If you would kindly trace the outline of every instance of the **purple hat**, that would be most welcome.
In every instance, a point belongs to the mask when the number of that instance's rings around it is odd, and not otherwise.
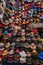
[[[40,19],[43,19],[43,15],[42,16],[41,14]]]

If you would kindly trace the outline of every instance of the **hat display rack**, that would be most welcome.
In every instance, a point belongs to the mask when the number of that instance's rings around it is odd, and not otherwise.
[[[18,63],[25,64],[25,63],[29,65],[33,64],[34,65],[39,65],[37,64],[43,65],[43,40],[39,34],[38,29],[35,27],[33,26],[36,26],[31,24],[35,23],[33,24],[38,24],[43,22],[43,0],[33,0],[35,1],[31,0],[4,0],[4,1],[3,3],[3,0],[1,1],[0,2],[0,6],[1,4],[0,8],[0,10],[1,8],[0,12],[2,12],[3,15],[2,18],[0,13],[0,17],[0,65],[2,65],[2,62],[14,63]],[[2,8],[4,8],[4,12],[2,9]],[[5,5],[2,5],[3,4]]]

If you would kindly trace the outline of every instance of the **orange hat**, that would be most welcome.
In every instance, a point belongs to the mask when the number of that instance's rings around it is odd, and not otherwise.
[[[16,21],[15,24],[18,24],[18,21]]]
[[[27,23],[25,21],[21,23],[24,25]]]
[[[27,24],[30,22],[26,21],[26,25]]]
[[[28,6],[26,7],[30,7],[30,3],[24,5]]]
[[[7,49],[6,51],[5,49],[2,54],[3,55],[7,55],[8,53]]]

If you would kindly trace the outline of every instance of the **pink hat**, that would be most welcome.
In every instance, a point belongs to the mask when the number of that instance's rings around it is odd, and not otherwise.
[[[34,29],[33,32],[36,33],[39,31],[36,29]]]
[[[27,14],[27,11],[25,11],[24,14]]]
[[[20,53],[20,50],[18,49],[15,50],[16,53]]]

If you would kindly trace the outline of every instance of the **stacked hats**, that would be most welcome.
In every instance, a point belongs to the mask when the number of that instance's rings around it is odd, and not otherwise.
[[[16,49],[14,55],[14,62],[16,62],[16,63],[20,61],[20,54],[19,56],[20,50],[18,49]]]
[[[0,51],[3,51],[4,49],[4,43],[0,42]]]
[[[35,65],[36,64],[37,65],[38,64],[37,60],[38,61],[37,57],[39,52],[43,50],[42,48],[43,46],[40,35],[39,34],[37,29],[35,28],[33,28],[35,27],[31,25],[34,23],[38,23],[39,26],[39,23],[43,21],[43,1],[41,0],[21,0],[23,1],[19,0],[7,0],[3,2],[7,3],[6,4],[6,7],[2,6],[0,3],[1,6],[0,7],[1,11],[0,9],[0,19],[1,17],[0,21],[1,19],[0,24],[0,36],[1,40],[0,45],[0,55],[3,59],[8,61],[10,63],[14,63],[12,62],[18,63],[19,62],[23,64],[24,63],[30,64],[31,65],[33,63]],[[1,9],[4,7],[5,9],[6,10]],[[42,55],[43,57],[43,54],[41,54]]]
[[[26,55],[25,51],[21,51],[20,54],[20,63],[26,63]]]
[[[12,50],[11,49],[8,53],[8,61],[9,63],[13,63],[14,61],[14,51]]]

